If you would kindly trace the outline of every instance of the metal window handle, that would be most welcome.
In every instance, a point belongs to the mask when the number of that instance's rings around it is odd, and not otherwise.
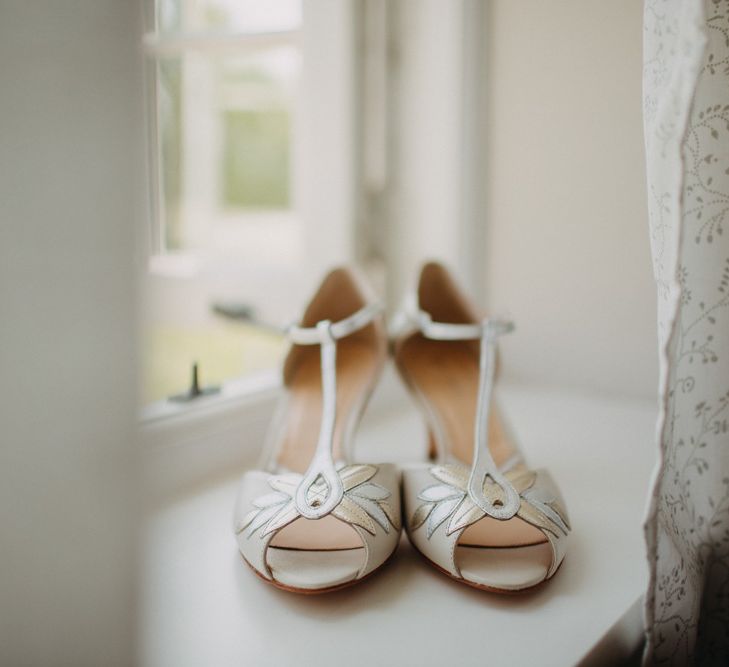
[[[215,385],[201,386],[199,380],[198,362],[194,362],[192,366],[191,383],[189,388],[186,392],[169,396],[167,400],[172,402],[183,403],[192,401],[200,397],[215,394],[220,392],[220,386]]]

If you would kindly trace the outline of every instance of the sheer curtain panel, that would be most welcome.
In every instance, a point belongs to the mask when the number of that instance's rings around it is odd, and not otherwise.
[[[729,655],[729,0],[646,0],[644,18],[644,112],[650,228],[657,291],[660,370],[659,384],[660,410],[657,428],[659,456],[651,490],[645,527],[651,575],[645,603],[646,641],[645,664],[728,664]]]

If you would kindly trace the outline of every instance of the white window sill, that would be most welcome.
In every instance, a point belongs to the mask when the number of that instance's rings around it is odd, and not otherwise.
[[[563,391],[509,388],[502,391],[502,405],[531,463],[549,467],[562,486],[573,522],[573,540],[562,568],[550,583],[537,592],[520,596],[498,596],[476,591],[450,581],[425,564],[404,539],[395,558],[381,573],[359,586],[335,594],[311,597],[283,593],[257,579],[241,561],[229,525],[239,469],[230,470],[229,478],[168,501],[150,513],[147,523],[143,573],[142,658],[143,665],[332,665],[419,664],[499,664],[574,665],[586,656],[622,617],[629,615],[609,648],[630,653],[642,638],[635,605],[647,582],[642,526],[643,510],[654,457],[655,403],[588,397]],[[418,416],[409,404],[395,401],[389,413],[378,409],[363,425],[358,444],[363,459],[412,460],[425,454],[425,436]]]

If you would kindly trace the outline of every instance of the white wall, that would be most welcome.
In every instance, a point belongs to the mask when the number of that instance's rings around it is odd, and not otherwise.
[[[484,175],[486,219],[488,223],[487,292],[492,312],[508,312],[517,320],[517,334],[504,342],[504,373],[514,379],[630,395],[653,396],[657,381],[654,289],[647,228],[641,106],[642,46],[642,4],[633,0],[519,0],[493,0],[489,5],[485,69],[487,98],[485,108],[488,173]]]
[[[397,304],[405,286],[414,286],[420,264],[428,257],[437,256],[453,264],[458,262],[461,250],[459,237],[461,208],[462,144],[462,125],[463,15],[461,3],[450,0],[399,0],[389,5],[394,46],[390,53],[391,111],[388,149],[390,158],[387,245],[389,268],[390,298]]]
[[[135,496],[134,433],[135,338],[133,248],[142,160],[138,119],[140,87],[136,47],[139,42],[138,3],[113,0],[1,0],[0,11],[0,447],[0,663],[4,665],[129,665],[134,663],[133,623],[135,538],[132,501]]]

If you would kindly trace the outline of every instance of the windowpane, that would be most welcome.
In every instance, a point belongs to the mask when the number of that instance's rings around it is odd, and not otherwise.
[[[222,204],[226,208],[285,208],[289,207],[290,117],[286,110],[233,110],[224,112],[223,128],[224,133],[223,184]]]
[[[252,49],[184,48],[179,55],[158,55],[156,109],[159,223],[162,242],[161,255],[154,257],[147,281],[145,323],[145,401],[155,401],[187,389],[193,362],[198,362],[203,384],[213,384],[276,365],[285,346],[282,337],[256,322],[282,323],[293,312],[286,287],[295,275],[303,253],[300,223],[295,213],[293,159],[301,53],[292,36]],[[166,0],[158,4],[158,21],[168,32],[213,30],[249,32],[298,28],[301,2],[199,2]]]
[[[294,46],[268,49],[252,56],[224,57],[194,52],[175,58],[161,58],[158,67],[158,124],[160,135],[160,175],[163,236],[168,251],[205,249],[217,225],[224,220],[245,224],[245,212],[290,210],[291,206],[291,160],[296,87],[299,68],[298,52]]]
[[[158,80],[159,146],[160,150],[161,182],[163,205],[161,209],[163,218],[160,222],[163,226],[165,247],[169,249],[177,249],[181,247],[181,205],[182,169],[181,154],[182,140],[181,75],[182,69],[180,60],[162,60],[158,66],[157,74]]]
[[[251,325],[219,320],[211,313],[208,320],[158,322],[148,327],[145,333],[144,346],[146,354],[143,399],[145,403],[156,401],[187,390],[190,384],[192,363],[198,363],[200,370],[200,381],[206,385],[219,385],[229,379],[269,368],[279,361],[283,350],[283,341],[280,336]]]

